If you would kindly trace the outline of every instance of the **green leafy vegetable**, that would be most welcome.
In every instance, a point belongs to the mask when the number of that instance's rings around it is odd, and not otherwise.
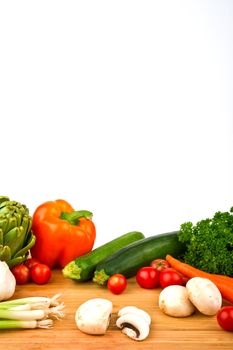
[[[233,276],[233,208],[231,208],[229,212],[216,212],[212,219],[207,218],[198,222],[195,226],[190,222],[183,223],[180,228],[178,235],[179,240],[187,245],[187,248],[183,258],[185,262],[202,270],[211,273]]]

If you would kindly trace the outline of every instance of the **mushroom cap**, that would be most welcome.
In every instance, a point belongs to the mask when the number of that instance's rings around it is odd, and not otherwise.
[[[146,320],[149,325],[151,324],[151,318],[149,314],[145,311],[135,306],[125,306],[118,311],[118,315],[119,317],[129,313],[132,314],[138,315],[142,317]]]
[[[118,328],[122,329],[122,332],[132,339],[139,341],[144,340],[149,334],[150,328],[148,322],[142,317],[141,316],[134,313],[128,313],[121,316],[117,319],[116,324]]]
[[[187,289],[183,286],[177,285],[171,285],[169,286],[164,288],[161,292],[159,296],[159,308],[166,314],[170,316],[177,317],[186,317],[191,315],[195,310],[195,309],[188,297]]]
[[[106,331],[109,324],[110,318],[112,311],[112,302],[106,299],[98,298],[93,298],[95,299],[90,299],[80,305],[76,312],[75,317],[76,325],[82,332],[90,334],[104,334]]]
[[[194,277],[187,282],[186,287],[188,294],[189,298],[196,308],[202,313],[208,316],[212,316],[216,314],[222,305],[222,297],[220,292],[216,285],[213,282],[206,278]]]

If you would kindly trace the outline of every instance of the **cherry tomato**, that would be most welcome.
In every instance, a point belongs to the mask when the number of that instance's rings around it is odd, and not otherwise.
[[[162,288],[164,288],[171,285],[183,285],[184,283],[184,279],[179,272],[178,272],[172,268],[166,268],[168,269],[164,269],[160,272],[159,279],[159,283]]]
[[[163,269],[171,267],[170,266],[170,265],[166,260],[160,259],[156,259],[152,261],[150,265],[152,267],[159,271],[163,270]]]
[[[46,265],[44,264],[38,263],[31,268],[31,280],[37,284],[43,284],[47,283],[50,279],[52,275],[51,269]]]
[[[185,276],[182,274],[178,272],[182,278],[183,280],[183,285],[187,285],[186,284],[190,278],[186,276]]]
[[[152,267],[151,266],[147,266],[139,269],[136,275],[136,280],[140,287],[148,289],[156,288],[159,284],[159,276],[160,272]]]
[[[233,306],[224,306],[218,311],[217,315],[217,319],[218,323],[224,330],[229,331],[233,331]]]
[[[28,267],[23,264],[21,264],[14,266],[11,270],[16,280],[16,283],[19,285],[25,284],[29,282],[30,278],[30,271]]]
[[[125,277],[121,274],[113,274],[108,280],[107,284],[108,288],[111,292],[115,294],[119,294],[123,292],[125,289],[127,285],[127,281]]]
[[[37,259],[35,258],[28,258],[28,259],[24,261],[24,265],[28,267],[30,269],[35,265],[41,262]]]

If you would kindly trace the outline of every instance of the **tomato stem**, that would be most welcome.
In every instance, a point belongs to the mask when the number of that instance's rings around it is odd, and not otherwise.
[[[74,211],[70,213],[66,212],[61,212],[60,218],[67,221],[72,225],[78,225],[79,223],[79,219],[81,218],[85,218],[91,220],[92,218],[92,213],[89,211],[85,210],[82,210],[78,211]]]

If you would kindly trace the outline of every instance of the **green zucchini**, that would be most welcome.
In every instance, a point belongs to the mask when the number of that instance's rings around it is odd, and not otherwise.
[[[62,270],[64,277],[70,278],[81,282],[86,281],[92,278],[97,264],[98,264],[112,254],[122,248],[134,242],[145,238],[141,232],[136,231],[132,231],[120,236],[113,240],[108,242],[104,245],[100,246],[88,253],[77,258],[66,265]]]
[[[121,249],[114,253],[102,262],[96,266],[96,271],[94,272],[94,276],[93,281],[100,285],[104,285],[107,281],[110,276],[118,273],[122,274],[127,278],[135,276],[139,268],[150,265],[151,261],[158,258],[164,259],[167,254],[177,257],[185,251],[185,245],[178,240],[178,230],[173,232],[160,234],[161,235],[152,236],[133,243]]]

